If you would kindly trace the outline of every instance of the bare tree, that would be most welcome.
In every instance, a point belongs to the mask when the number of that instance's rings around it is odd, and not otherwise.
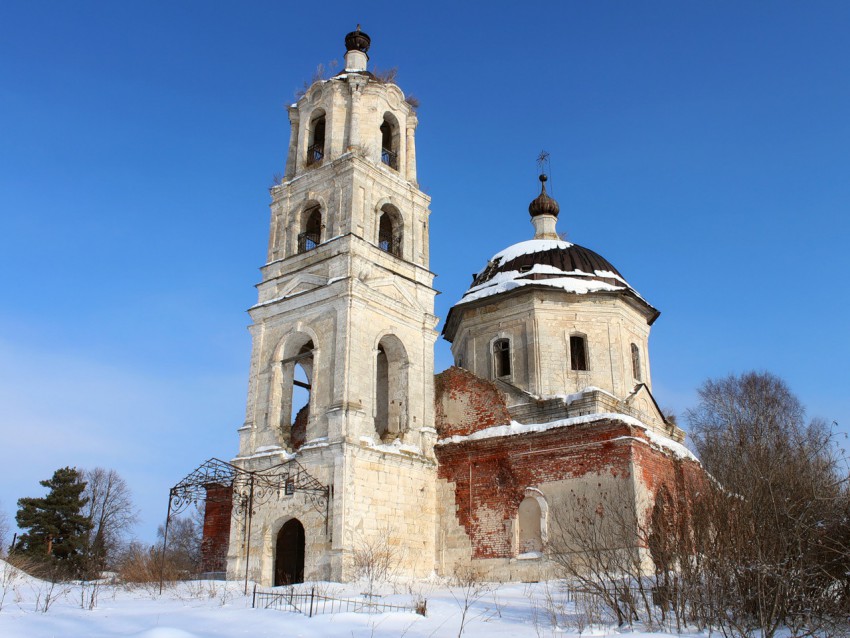
[[[850,501],[847,487],[848,475],[831,431],[822,420],[805,421],[805,409],[783,381],[771,373],[752,373],[706,381],[699,390],[700,403],[687,413],[693,440],[706,470],[716,478],[720,487],[704,501],[711,532],[698,535],[695,553],[705,558],[702,568],[703,581],[709,588],[715,621],[733,635],[749,635],[757,631],[769,638],[785,625],[794,635],[829,632],[832,621],[847,616],[849,601],[847,575],[850,571]]]
[[[192,516],[178,517],[171,520],[168,531],[167,546],[164,550],[166,563],[172,570],[176,570],[185,578],[200,572],[202,565],[203,513],[199,508]],[[154,552],[162,552],[165,528],[161,525],[157,531],[159,540]]]
[[[9,530],[9,520],[7,514],[0,508],[0,558],[5,557],[7,547]]]
[[[86,487],[84,494],[88,500],[83,512],[92,525],[88,541],[89,570],[93,573],[99,573],[114,559],[117,550],[124,536],[137,521],[137,514],[128,485],[116,470],[97,467],[84,472]]]

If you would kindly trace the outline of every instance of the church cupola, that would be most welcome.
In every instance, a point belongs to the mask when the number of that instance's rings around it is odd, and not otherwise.
[[[345,60],[345,72],[361,72],[367,70],[367,63],[369,58],[367,54],[371,43],[371,39],[366,33],[361,31],[360,26],[358,24],[356,30],[347,34],[345,38],[346,51]]]
[[[541,184],[541,193],[530,203],[528,208],[535,231],[534,239],[559,239],[556,229],[557,217],[559,213],[559,206],[556,200],[549,196],[546,190],[545,184],[548,179],[544,173],[539,176]]]
[[[607,259],[587,248],[561,239],[555,229],[560,207],[546,190],[547,175],[540,173],[540,193],[527,208],[535,231],[533,239],[521,241],[495,254],[473,280],[471,286],[449,312],[442,334],[451,344],[456,364],[484,379],[494,382],[505,395],[513,419],[525,423],[567,415],[625,411],[674,439],[681,436],[679,430],[669,428],[651,396],[651,379],[649,363],[649,331],[659,312],[645,300]],[[577,401],[563,410],[557,406]],[[541,406],[555,406],[547,413]]]

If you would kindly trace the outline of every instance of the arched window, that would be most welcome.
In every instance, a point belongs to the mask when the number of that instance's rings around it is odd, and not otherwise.
[[[541,552],[543,548],[543,513],[537,498],[528,495],[521,503],[518,510],[518,553]]]
[[[586,338],[582,335],[572,335],[570,338],[570,366],[572,370],[579,371],[588,371],[588,366],[587,345]]]
[[[307,165],[316,164],[321,162],[325,153],[325,134],[326,124],[325,113],[322,109],[318,109],[311,118],[309,132],[309,143],[307,153]]]
[[[302,231],[298,237],[298,252],[301,253],[314,249],[321,243],[322,219],[320,207],[316,205],[306,210],[303,216],[304,222],[302,226]]]
[[[397,210],[392,206],[388,204],[382,207],[379,220],[378,243],[378,247],[384,251],[399,257],[402,257],[402,230],[403,226],[401,216]]]
[[[280,425],[285,437],[288,431],[289,442],[293,449],[297,449],[305,442],[309,418],[311,397],[313,390],[314,356],[314,342],[306,335],[301,334],[293,337],[286,345],[281,363],[281,381],[283,385],[281,396]]]
[[[493,368],[495,377],[498,378],[510,377],[511,373],[511,361],[510,340],[502,338],[493,342],[492,350],[493,358]]]
[[[638,347],[635,343],[631,343],[631,355],[633,376],[636,381],[642,381],[641,367],[640,354]]]
[[[381,161],[392,168],[398,170],[399,162],[398,157],[400,141],[400,129],[397,118],[387,111],[384,116],[383,121],[380,127],[381,137]]]
[[[407,429],[407,355],[401,341],[393,335],[386,335],[379,342],[376,355],[375,370],[375,401],[374,414],[376,434],[385,442],[396,438]]]

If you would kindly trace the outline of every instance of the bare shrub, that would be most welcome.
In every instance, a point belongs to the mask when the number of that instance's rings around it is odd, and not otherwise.
[[[94,610],[97,606],[99,595],[103,585],[102,581],[98,580],[92,580],[90,581],[82,581],[80,584],[80,608],[86,610]]]
[[[6,551],[8,540],[9,528],[10,530],[8,515],[0,508],[0,558],[6,555]],[[2,507],[1,503],[0,507]]]
[[[408,94],[405,98],[405,102],[414,110],[418,109],[420,106],[420,102],[419,98],[412,94]]]
[[[392,581],[396,577],[404,557],[403,547],[399,543],[394,529],[388,525],[373,535],[361,538],[357,541],[353,556],[356,578],[365,580],[367,591],[363,593],[371,598],[374,594],[375,586],[380,583]]]
[[[385,84],[395,83],[398,73],[398,67],[394,67],[387,69],[381,69],[374,67],[373,74],[378,82]]]
[[[318,64],[309,81],[305,81],[300,89],[296,90],[294,95],[296,100],[297,100],[304,96],[314,83],[325,80],[335,71],[338,66],[338,60],[333,60],[326,64]]]
[[[537,589],[537,595],[532,595],[530,590],[525,593],[532,602],[532,620],[539,637],[544,629],[549,629],[552,634],[561,631],[570,624],[570,618],[576,615],[570,613],[571,609],[568,592],[561,582],[553,583],[544,580],[541,587]],[[585,625],[576,623],[579,632],[583,632]]]
[[[461,616],[458,637],[462,636],[469,623],[486,615],[490,610],[484,610],[476,615],[471,613],[472,606],[493,590],[492,586],[483,580],[478,570],[472,567],[459,567],[455,573],[453,580],[453,586],[450,591],[461,612]]]
[[[159,591],[160,574],[164,582],[171,583],[185,578],[186,574],[181,565],[171,560],[166,556],[164,562],[161,547],[157,546],[150,547],[135,542],[128,545],[118,560],[117,566],[118,577],[121,582],[131,587],[139,587],[148,591],[153,594]]]
[[[572,492],[554,503],[550,511],[550,530],[545,550],[562,577],[570,581],[578,596],[595,597],[602,601],[614,615],[618,625],[630,624],[642,618],[649,621],[652,617],[651,593],[647,591],[643,576],[647,568],[645,553],[642,548],[642,530],[635,511],[635,502],[628,484],[622,481],[609,489],[600,491],[592,498]],[[596,610],[588,610],[594,617]]]
[[[16,584],[20,579],[23,572],[18,568],[9,562],[3,561],[0,567],[0,611],[1,611],[8,595],[16,592]]]

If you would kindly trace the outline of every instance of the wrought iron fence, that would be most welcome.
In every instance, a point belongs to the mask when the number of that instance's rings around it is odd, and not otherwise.
[[[307,156],[307,165],[318,163],[323,159],[324,153],[324,141],[319,143],[315,143],[308,147]]]
[[[336,598],[317,592],[315,586],[309,590],[290,587],[282,590],[266,591],[255,586],[252,601],[252,608],[274,609],[305,614],[309,617],[320,614],[328,614],[348,612],[359,613],[409,612],[424,613],[425,602],[417,605],[401,605],[377,602],[372,598],[352,599]]]
[[[382,148],[381,155],[381,161],[385,164],[398,171],[398,154],[386,148]]]

